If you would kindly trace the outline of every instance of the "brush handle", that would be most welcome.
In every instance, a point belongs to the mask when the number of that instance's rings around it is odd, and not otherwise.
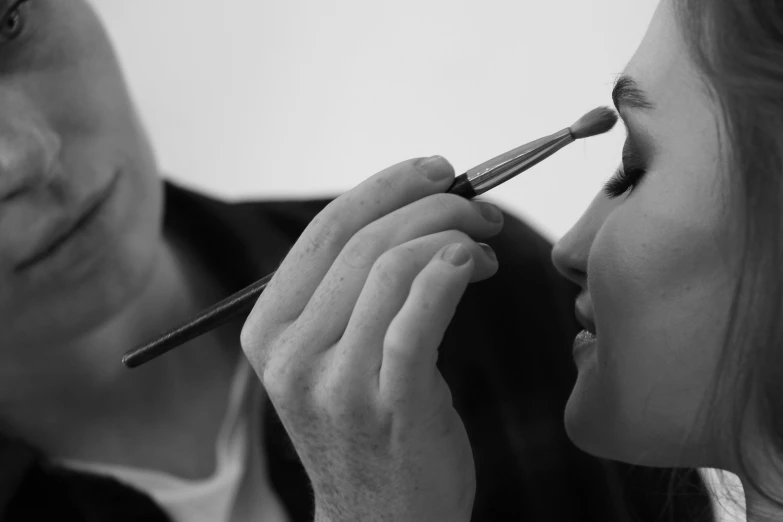
[[[204,334],[237,317],[249,313],[275,273],[273,272],[259,280],[208,308],[186,323],[161,335],[151,342],[137,347],[125,353],[121,362],[128,368],[134,368],[157,357],[182,344]],[[457,176],[447,192],[471,199],[477,195],[468,179],[467,173]]]
[[[477,196],[477,193],[470,181],[467,173],[463,173],[455,178],[455,180],[446,192],[447,193],[455,194],[463,197],[467,199],[471,199]]]
[[[151,342],[128,351],[122,358],[123,364],[129,368],[133,368],[151,360],[184,343],[208,332],[236,317],[249,312],[276,272],[272,272],[268,275],[201,312],[188,322],[163,334]]]

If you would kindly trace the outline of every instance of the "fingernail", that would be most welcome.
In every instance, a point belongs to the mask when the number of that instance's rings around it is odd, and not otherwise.
[[[496,255],[493,249],[488,245],[484,243],[478,243],[478,244],[483,250],[493,261],[497,261]]]
[[[423,172],[426,177],[432,181],[440,181],[453,176],[453,170],[447,160],[440,155],[436,155],[419,161],[417,165]]]
[[[488,221],[492,223],[499,223],[503,221],[503,215],[499,208],[494,205],[490,203],[481,201],[477,201],[481,213],[484,218]]]
[[[445,249],[442,255],[443,260],[448,262],[455,266],[459,266],[464,264],[471,258],[469,251],[461,244],[457,243],[451,245]]]

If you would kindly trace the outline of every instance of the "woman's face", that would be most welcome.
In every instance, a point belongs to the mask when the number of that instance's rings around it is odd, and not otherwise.
[[[594,320],[598,337],[591,349],[575,357],[579,376],[566,407],[565,420],[567,432],[574,443],[585,451],[601,457],[652,466],[722,466],[708,427],[696,422],[696,414],[715,367],[730,304],[732,276],[738,257],[735,239],[723,229],[729,224],[720,199],[729,182],[720,171],[717,110],[703,89],[679,32],[670,0],[660,2],[643,41],[624,71],[641,91],[635,94],[626,83],[619,97],[619,110],[629,133],[624,149],[626,171],[642,167],[646,172],[634,189],[612,200],[600,192],[575,226],[554,247],[552,258],[559,271],[583,287],[577,303],[580,309]]]
[[[159,232],[161,189],[152,153],[128,95],[117,61],[98,19],[83,0],[0,0],[0,113],[0,329],[5,349],[67,342],[69,337],[106,320],[128,301],[150,271]]]

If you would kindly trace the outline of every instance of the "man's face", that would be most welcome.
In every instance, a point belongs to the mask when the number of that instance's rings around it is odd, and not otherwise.
[[[3,333],[3,349],[62,341],[104,321],[119,310],[141,286],[151,269],[159,240],[161,207],[161,186],[152,152],[132,106],[115,56],[99,20],[84,0],[0,0],[0,329]]]

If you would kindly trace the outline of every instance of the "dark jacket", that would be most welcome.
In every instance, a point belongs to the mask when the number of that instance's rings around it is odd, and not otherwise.
[[[469,285],[441,345],[437,365],[452,391],[454,404],[464,422],[473,450],[478,478],[473,520],[477,522],[630,521],[625,498],[640,515],[639,520],[657,520],[667,500],[665,494],[669,470],[636,467],[600,460],[578,450],[566,436],[563,421],[564,407],[577,376],[570,349],[575,335],[581,328],[575,319],[573,305],[580,288],[563,278],[550,263],[552,244],[520,220],[506,213],[503,232],[487,241],[497,253],[500,268],[493,278]],[[307,224],[331,200],[327,199],[226,203],[166,182],[165,225],[184,233],[201,252],[211,268],[237,290],[276,269]],[[111,479],[59,468],[47,462],[46,456],[19,440],[0,439],[0,521],[162,521],[168,518],[147,495]],[[293,522],[312,521],[313,499],[308,478],[271,404],[267,404],[263,427],[270,478]],[[699,476],[689,475],[690,497],[676,497],[673,505],[680,520],[697,520],[695,514],[683,510],[692,507],[709,511],[708,498]]]

